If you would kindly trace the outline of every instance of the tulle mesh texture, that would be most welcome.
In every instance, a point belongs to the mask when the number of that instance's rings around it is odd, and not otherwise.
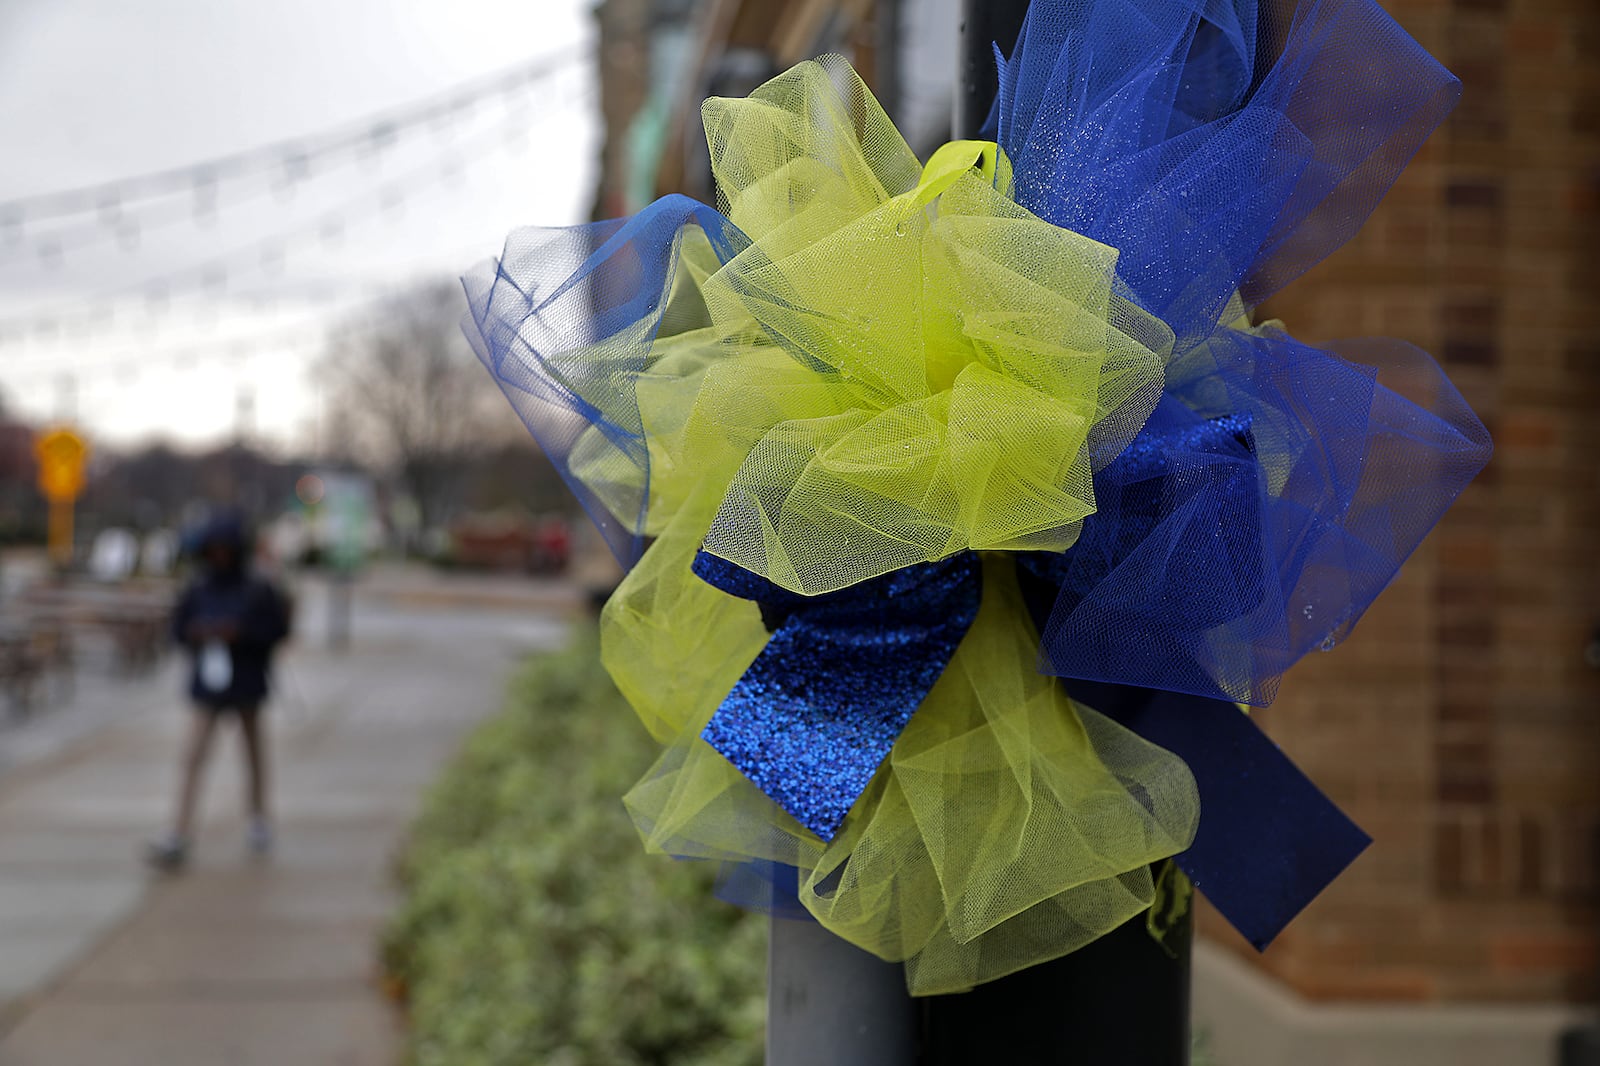
[[[668,526],[607,605],[602,624],[607,667],[650,724],[678,730],[659,761],[625,799],[650,849],[677,856],[798,868],[798,900],[826,928],[885,959],[907,961],[907,983],[915,995],[953,992],[1075,950],[1149,907],[1154,892],[1148,865],[1188,846],[1199,814],[1192,778],[1181,760],[1065,697],[1058,685],[1032,668],[1037,639],[1005,557],[986,559],[983,605],[966,639],[833,841],[824,845],[699,738],[705,719],[760,649],[766,636],[755,605],[720,593],[687,573],[696,546],[693,521]],[[665,634],[657,627],[668,617],[685,622]]]
[[[1155,406],[1171,334],[1115,291],[1115,250],[1044,222],[1013,204],[991,145],[954,143],[922,168],[855,74],[837,57],[801,65],[742,100],[708,100],[704,110],[714,171],[728,216],[671,196],[625,223],[513,235],[505,258],[469,279],[470,325],[483,359],[627,561],[675,510],[683,483],[706,476],[725,489],[703,547],[790,590],[812,596],[900,568],[972,549],[1066,549],[1093,508],[1092,467],[1123,449]]]
[[[501,258],[481,265],[462,278],[470,308],[461,325],[476,353],[621,560],[630,564],[642,551],[650,460],[634,386],[652,362],[652,342],[658,333],[688,332],[705,314],[692,295],[676,302],[670,299],[680,272],[685,275],[679,289],[692,292],[694,270],[710,270],[748,246],[748,240],[720,214],[686,197],[672,195],[631,218],[568,228],[523,228],[510,235]],[[592,471],[588,479],[578,476],[575,467]]]
[[[1057,674],[1262,704],[1294,660],[1343,636],[1489,454],[1484,430],[1428,357],[1396,341],[1355,341],[1320,350],[1297,343],[1275,322],[1252,326],[1248,309],[1348,239],[1455,97],[1457,84],[1369,0],[1309,0],[1259,11],[1246,0],[1036,0],[1017,50],[1003,65],[994,128],[1002,151],[958,141],[921,167],[843,60],[804,64],[742,100],[710,100],[704,111],[722,211],[670,196],[627,221],[513,235],[502,258],[469,277],[467,331],[483,360],[631,570],[602,619],[606,665],[665,752],[626,800],[650,848],[739,866],[756,880],[793,867],[799,904],[832,930],[887,959],[905,959],[913,992],[951,992],[1074,949],[1150,905],[1149,863],[1189,846],[1199,801],[1183,761],[1066,698],[1037,665]],[[689,568],[701,548],[807,596],[966,550],[985,552],[982,606],[965,640],[830,843],[811,835],[699,738],[711,714],[767,642],[758,607],[702,583]],[[1046,552],[1061,588],[1041,638],[1022,606],[1007,551]]]
[[[1093,474],[1131,441],[1157,401],[1171,333],[1117,292],[1115,250],[1035,218],[1006,197],[1007,169],[991,145],[955,143],[921,167],[843,60],[804,64],[740,101],[710,100],[704,112],[726,215],[672,196],[624,223],[514,235],[503,258],[468,281],[469,327],[480,355],[626,560],[645,549],[602,616],[605,664],[665,753],[625,801],[652,850],[762,870],[795,867],[799,902],[830,929],[887,959],[906,960],[913,992],[951,992],[1075,949],[1150,905],[1149,865],[1186,847],[1198,818],[1193,779],[1182,761],[1071,701],[1035,667],[1038,639],[1006,557],[987,561],[981,610],[955,656],[832,841],[825,844],[777,806],[699,736],[711,714],[767,642],[758,606],[705,584],[689,568],[702,547],[806,596],[841,588],[890,570],[972,549],[1067,548],[1093,509]]]
[[[1047,669],[1060,675],[1177,691],[1259,705],[1273,700],[1281,674],[1308,652],[1331,648],[1347,633],[1490,454],[1487,433],[1431,359],[1410,345],[1387,339],[1352,340],[1323,351],[1296,343],[1272,323],[1258,328],[1221,330],[1169,367],[1168,391],[1139,440],[1095,481],[1101,507],[1076,549],[1063,558],[1066,579],[1046,629],[1043,654]],[[1240,415],[1249,427],[1248,443],[1226,450],[1197,450],[1185,430],[1205,418]],[[1154,465],[1135,461],[1148,453],[1160,457]]]
[[[1197,0],[1058,0],[1033,4],[1016,50],[1000,67],[1000,95],[990,122],[1012,163],[1017,200],[1043,217],[1119,248],[1118,272],[1135,301],[1167,322],[1177,337],[1160,406],[1130,450],[1128,459],[1102,470],[1094,482],[1098,508],[1066,563],[1070,575],[1044,634],[1042,665],[1057,674],[1260,704],[1271,702],[1283,671],[1312,649],[1333,647],[1344,636],[1490,455],[1488,433],[1427,355],[1396,340],[1359,340],[1319,349],[1295,342],[1277,323],[1251,328],[1247,310],[1349,239],[1459,94],[1459,83],[1370,0],[1320,0],[1268,5]],[[1198,420],[1238,415],[1251,429],[1231,455],[1193,447]]]
[[[1249,305],[1259,303],[1351,238],[1416,151],[1459,98],[1460,83],[1371,0],[1318,0],[1265,4],[1242,0],[1048,0],[1032,5],[1012,57],[1000,63],[1000,89],[990,126],[1013,163],[1017,200],[1043,217],[1121,249],[1119,271],[1140,304],[1172,325],[1183,341],[1212,331],[1234,291]]]

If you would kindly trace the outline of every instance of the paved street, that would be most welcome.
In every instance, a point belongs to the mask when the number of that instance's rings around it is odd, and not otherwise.
[[[229,735],[214,753],[196,859],[189,873],[167,879],[146,874],[137,861],[138,845],[169,816],[183,715],[175,662],[156,676],[128,684],[86,679],[76,705],[51,709],[33,723],[0,734],[0,850],[0,1064],[6,1066],[252,1066],[256,1064],[391,1064],[400,1045],[395,1013],[375,985],[375,936],[393,901],[388,864],[422,791],[471,725],[497,708],[506,676],[522,653],[561,643],[570,595],[545,587],[520,600],[504,586],[388,574],[357,592],[350,650],[338,655],[324,649],[326,598],[315,588],[304,591],[299,642],[286,658],[272,720],[279,847],[269,860],[253,860],[244,849],[238,738]]]

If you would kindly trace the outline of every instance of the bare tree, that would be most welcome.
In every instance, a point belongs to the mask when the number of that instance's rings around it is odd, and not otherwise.
[[[373,322],[353,323],[336,334],[320,367],[330,423],[326,430],[333,454],[391,474],[397,485],[415,500],[425,529],[446,519],[456,503],[464,471],[484,450],[502,443],[506,436],[505,405],[457,328],[464,302],[455,284],[427,285],[385,303]]]

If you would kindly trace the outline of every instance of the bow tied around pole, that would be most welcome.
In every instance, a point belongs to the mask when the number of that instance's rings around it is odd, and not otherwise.
[[[1097,7],[1036,0],[1016,49],[1003,60],[989,140],[952,142],[921,164],[844,59],[803,63],[741,99],[708,99],[703,116],[721,210],[671,195],[625,220],[513,233],[502,257],[467,277],[467,336],[629,571],[601,616],[603,660],[663,753],[624,800],[649,849],[742,871],[747,902],[802,911],[845,939],[905,967],[914,994],[957,991],[1077,949],[1150,908],[1159,891],[1151,867],[1170,857],[1252,942],[1263,946],[1368,843],[1240,707],[1267,704],[1295,660],[1338,644],[1489,455],[1488,436],[1432,359],[1397,340],[1305,345],[1252,307],[1347,239],[1453,100],[1458,84],[1369,0],[1302,0],[1277,34],[1258,33],[1256,5],[1160,0]],[[1382,106],[1326,89],[1355,67],[1386,70]]]

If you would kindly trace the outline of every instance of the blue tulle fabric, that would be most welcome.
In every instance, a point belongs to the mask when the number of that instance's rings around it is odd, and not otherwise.
[[[1111,462],[1095,479],[1097,513],[1088,519],[1043,638],[1043,666],[1057,675],[1182,692],[1257,705],[1271,702],[1283,671],[1304,655],[1342,639],[1490,455],[1488,434],[1437,365],[1418,349],[1394,340],[1363,340],[1318,348],[1299,343],[1275,324],[1251,328],[1247,311],[1330,253],[1352,236],[1459,94],[1459,83],[1371,0],[1317,0],[1259,7],[1251,0],[1042,0],[1033,4],[1013,55],[999,59],[1000,89],[989,130],[1012,161],[1017,201],[1043,218],[1119,248],[1118,274],[1135,301],[1164,319],[1178,338],[1160,406],[1128,453],[1161,461]],[[1218,448],[1193,430],[1220,416],[1247,422],[1250,440]]]
[[[1458,99],[1461,84],[1372,0],[1318,0],[1260,5],[1254,0],[1042,0],[1032,5],[1013,54],[999,61],[999,92],[987,131],[1011,157],[1017,199],[1041,217],[1119,248],[1119,273],[1143,305],[1193,341],[1208,335],[1236,290],[1250,306],[1266,299],[1352,237],[1413,155]]]
[[[998,61],[999,92],[989,131],[1009,160],[1014,200],[1044,219],[1115,248],[1121,294],[1162,319],[1176,337],[1155,411],[1128,448],[1094,457],[1094,507],[1074,548],[1040,564],[1041,667],[1106,705],[1124,703],[1130,727],[1144,732],[1205,772],[1200,793],[1216,855],[1190,849],[1196,881],[1236,895],[1261,944],[1355,854],[1366,838],[1329,808],[1309,827],[1286,759],[1277,778],[1240,769],[1230,751],[1174,693],[1203,700],[1212,721],[1258,747],[1261,767],[1276,753],[1228,703],[1268,704],[1284,671],[1307,653],[1342,640],[1490,455],[1489,436],[1437,365],[1412,345],[1380,338],[1307,346],[1275,322],[1253,323],[1255,307],[1349,240],[1457,97],[1460,84],[1370,0],[1035,0],[1017,47]],[[471,311],[463,325],[479,355],[626,566],[645,548],[650,460],[636,398],[622,383],[646,373],[655,339],[696,328],[706,309],[672,299],[683,237],[697,229],[723,264],[751,242],[717,210],[671,195],[626,220],[513,233],[502,256],[464,278]],[[748,904],[793,909],[793,870],[778,864],[729,865],[723,894]],[[1280,872],[1239,858],[1259,839]],[[629,471],[598,491],[595,470]]]
[[[751,243],[723,214],[688,197],[671,194],[628,218],[563,228],[527,227],[511,234],[501,257],[478,266],[462,278],[469,308],[461,327],[476,353],[624,566],[631,566],[643,551],[649,487],[649,459],[637,397],[617,384],[643,375],[650,361],[652,343],[663,327],[669,334],[692,326],[669,302],[683,235],[689,227],[702,230],[718,260],[727,263]],[[576,448],[606,449],[615,462],[638,472],[602,499],[593,483],[573,473]]]

